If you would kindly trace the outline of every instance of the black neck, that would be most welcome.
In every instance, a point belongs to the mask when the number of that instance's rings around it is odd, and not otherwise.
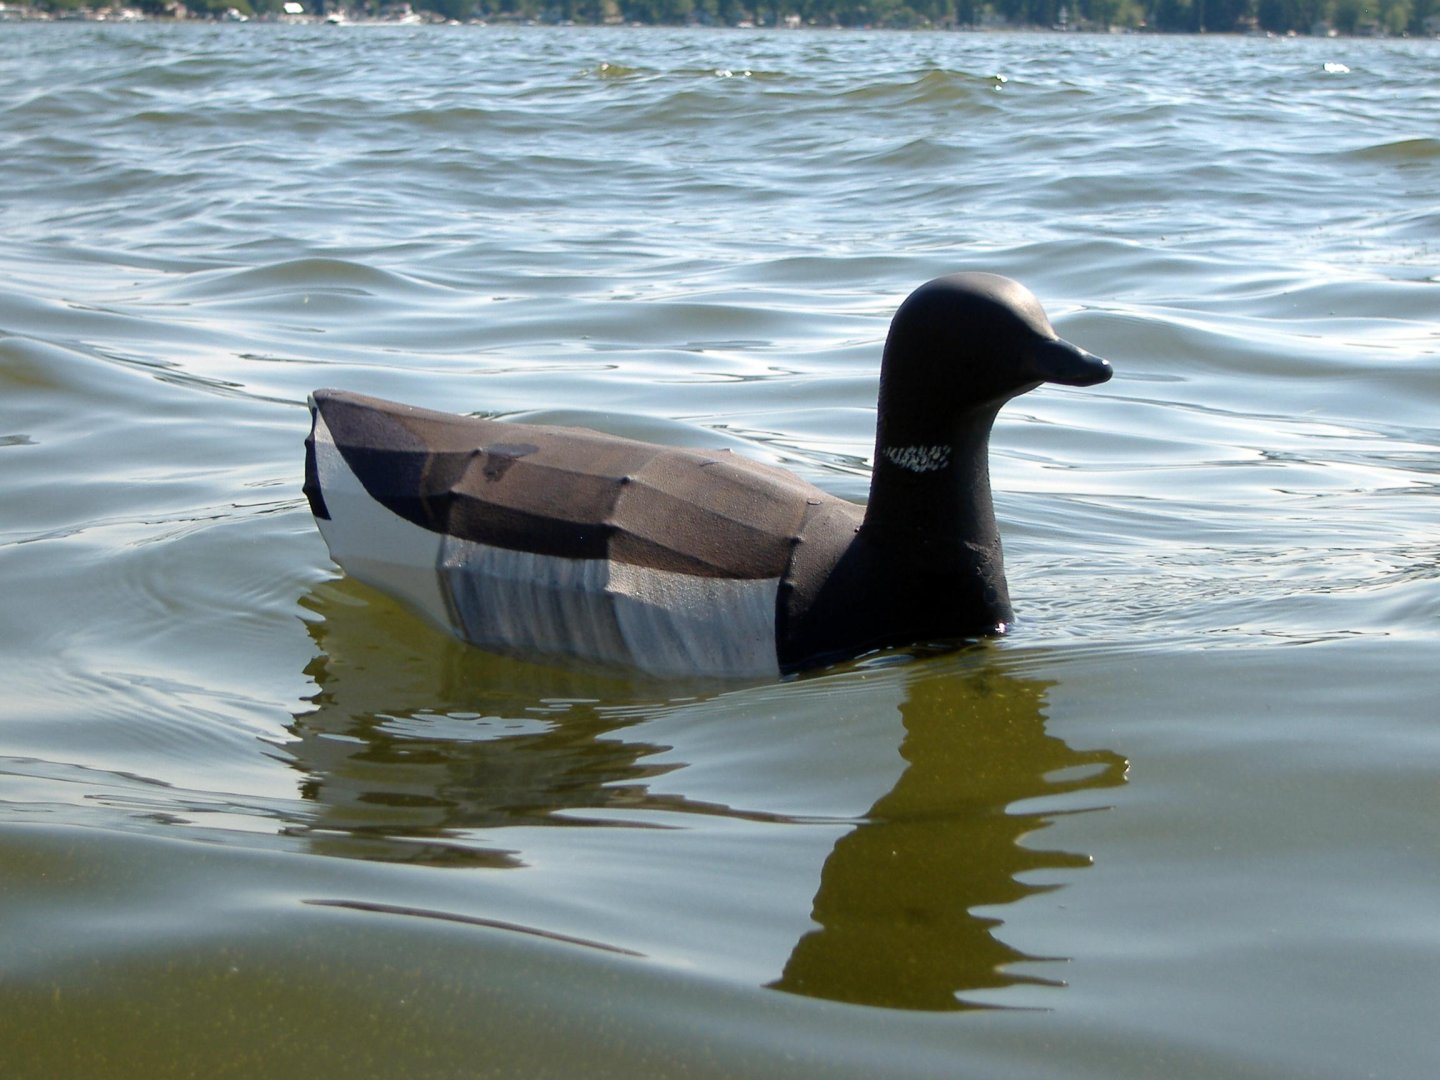
[[[902,435],[887,430],[883,422],[878,432],[871,492],[860,534],[868,543],[885,549],[926,575],[974,580],[999,623],[1011,621],[999,531],[994,514],[988,467],[988,438],[998,408],[968,413],[941,435],[936,427],[920,435],[912,428]]]

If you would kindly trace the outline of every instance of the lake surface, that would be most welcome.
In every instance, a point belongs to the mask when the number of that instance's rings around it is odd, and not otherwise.
[[[1420,1077],[1440,1070],[1440,240],[1440,43],[1407,41],[495,28],[38,24],[0,26],[0,143],[6,165],[0,225],[0,1069],[8,1076]],[[1029,284],[1063,336],[1113,361],[1116,379],[1093,389],[1042,388],[1001,413],[991,464],[1019,624],[1008,639],[944,655],[880,655],[785,682],[640,682],[491,657],[459,645],[335,570],[300,494],[308,390],[331,385],[454,411],[584,423],[680,445],[734,447],[858,501],[867,493],[879,349],[896,303],[926,278],[989,269]]]

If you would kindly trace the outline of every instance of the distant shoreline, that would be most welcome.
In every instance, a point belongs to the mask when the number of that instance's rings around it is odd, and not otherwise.
[[[1363,33],[1345,34],[1332,30],[1327,33],[1302,34],[1292,31],[1284,33],[1247,30],[1205,31],[1173,31],[1139,28],[1050,27],[1019,24],[993,25],[859,26],[809,24],[793,27],[746,23],[691,24],[627,22],[614,23],[500,18],[456,20],[441,17],[412,19],[375,17],[333,19],[319,16],[277,16],[262,14],[238,19],[220,14],[152,15],[141,12],[84,9],[59,13],[19,13],[12,7],[0,11],[0,23],[52,23],[212,25],[217,24],[399,26],[430,26],[490,28],[681,29],[728,31],[775,31],[956,33],[971,34],[1057,34],[1095,36],[1225,37],[1270,39],[1417,40],[1440,40],[1440,34],[1398,35]]]
[[[963,21],[951,13],[937,20],[918,17],[908,7],[900,9],[906,16],[876,23],[848,23],[832,15],[823,21],[784,13],[776,0],[769,0],[768,18],[739,8],[727,9],[741,16],[724,19],[704,14],[681,20],[626,19],[614,0],[599,0],[592,10],[606,12],[602,18],[566,16],[576,2],[549,6],[543,14],[493,13],[457,18],[427,7],[417,10],[403,0],[367,12],[329,0],[287,1],[274,10],[255,10],[249,0],[234,0],[239,6],[193,10],[181,0],[149,0],[147,7],[106,4],[65,6],[12,4],[0,0],[0,22],[161,23],[415,26],[687,28],[700,29],[866,31],[873,30],[987,33],[1026,33],[1183,35],[1267,38],[1347,38],[1440,39],[1440,15],[1426,15],[1419,30],[1385,31],[1375,24],[1353,25],[1343,18],[1339,27],[1322,19],[1305,30],[1264,28],[1253,14],[1228,28],[1107,24],[1077,15],[1071,19],[1067,0],[1049,0],[1059,17],[1055,23],[1014,21],[997,14],[989,3],[976,3],[964,9],[976,15],[975,21]],[[1077,12],[1089,11],[1094,0],[1070,0]],[[1352,0],[1329,0],[1334,13]],[[223,0],[198,0],[204,4],[227,3]],[[1262,0],[1240,0],[1241,4],[1266,2]]]

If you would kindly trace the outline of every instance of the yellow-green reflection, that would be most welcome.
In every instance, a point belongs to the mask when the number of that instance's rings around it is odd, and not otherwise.
[[[706,707],[703,695],[667,702],[673,686],[534,666],[480,652],[424,630],[368,591],[344,582],[326,586],[309,601],[325,618],[310,625],[320,653],[306,670],[319,686],[314,710],[295,717],[291,747],[316,815],[292,830],[324,854],[452,867],[511,868],[525,866],[524,853],[505,844],[507,826],[620,827],[584,814],[605,809],[720,815],[790,825],[781,814],[716,805],[650,790],[654,777],[684,767],[648,761],[667,747],[644,741],[642,720],[678,707]],[[1002,670],[1002,655],[979,649],[974,654],[876,672],[898,690],[904,767],[897,781],[837,842],[824,862],[810,915],[817,927],[798,939],[772,988],[825,999],[907,1009],[948,1010],[967,1008],[966,996],[1038,979],[1012,970],[1029,957],[991,933],[1001,920],[976,910],[1009,904],[1053,886],[1032,881],[1036,871],[1084,867],[1087,856],[1041,849],[1025,839],[1059,812],[1055,797],[1123,782],[1125,760],[1106,750],[1078,751],[1045,731],[1045,699],[1050,684]],[[793,688],[763,687],[770,708],[785,693],[813,693],[816,681],[847,677],[823,674]],[[838,709],[854,696],[835,694]]]
[[[876,802],[862,824],[839,840],[825,864],[811,914],[820,927],[799,941],[775,987],[792,992],[865,1004],[921,1009],[965,1008],[957,994],[1033,980],[1008,972],[1006,966],[1029,958],[990,934],[1000,920],[974,914],[974,908],[1010,903],[1048,887],[1019,881],[1024,872],[1087,865],[1086,856],[1031,848],[1020,840],[1046,822],[1045,814],[1009,812],[1020,801],[1079,789],[1115,785],[1123,780],[1125,761],[1109,751],[1078,752],[1044,731],[1043,708],[1047,683],[982,669],[956,677],[915,676],[901,710],[906,733],[900,751],[908,766],[892,790]]]

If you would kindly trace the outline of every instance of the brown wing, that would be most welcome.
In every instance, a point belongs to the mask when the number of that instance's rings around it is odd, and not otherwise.
[[[498,547],[569,558],[603,558],[699,576],[776,579],[784,573],[808,507],[837,500],[792,474],[722,451],[710,453],[667,448],[590,431],[466,418],[338,391],[316,391],[313,398],[346,461],[370,495],[392,511],[424,528]]]

